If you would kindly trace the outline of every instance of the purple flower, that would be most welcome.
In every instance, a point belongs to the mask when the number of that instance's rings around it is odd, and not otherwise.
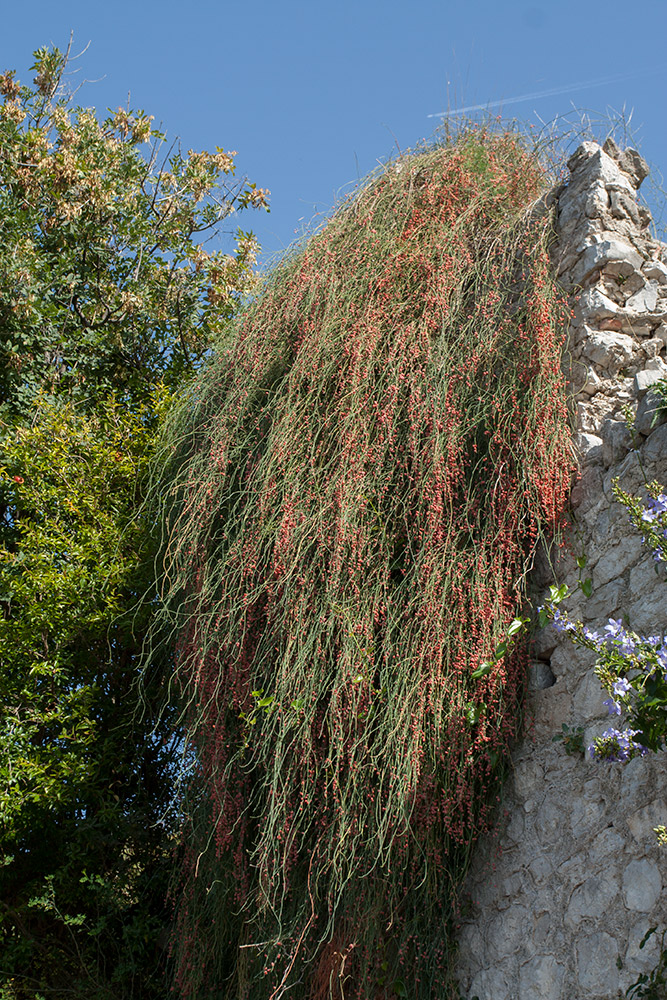
[[[560,610],[556,608],[553,613],[553,624],[558,632],[572,632],[576,631],[576,625],[568,619],[567,615],[563,614]]]
[[[629,681],[625,678],[620,678],[615,681],[613,685],[613,689],[614,693],[621,696],[627,694],[631,689],[631,685]]]
[[[636,639],[633,634],[624,632],[618,636],[619,642],[619,651],[624,655],[632,654],[636,649],[637,644]]]
[[[583,634],[585,638],[592,642],[600,649],[604,641],[598,632],[588,628],[586,625],[583,629]]]
[[[642,514],[642,520],[650,523],[658,518],[662,514],[667,513],[667,494],[661,494],[656,498],[651,498],[647,501],[647,505]]]
[[[621,715],[621,704],[610,697],[602,703],[608,708],[609,715]]]
[[[605,627],[605,631],[607,633],[607,639],[612,639],[617,637],[623,630],[622,620],[615,620],[610,618],[608,623]]]

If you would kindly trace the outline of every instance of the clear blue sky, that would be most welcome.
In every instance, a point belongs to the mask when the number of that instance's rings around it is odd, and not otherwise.
[[[263,260],[288,245],[320,213],[328,213],[341,193],[399,147],[404,150],[430,135],[439,120],[427,116],[447,108],[506,101],[498,110],[539,125],[563,114],[573,118],[573,104],[601,118],[607,108],[631,112],[639,147],[652,166],[667,173],[667,0],[604,0],[561,0],[549,3],[538,0],[342,0],[335,2],[281,0],[230,3],[225,0],[134,0],[32,0],[26,5],[4,3],[0,41],[0,68],[15,68],[26,82],[32,49],[51,42],[64,48],[73,30],[75,52],[90,42],[76,79],[99,80],[84,87],[77,100],[101,110],[127,103],[145,110],[187,149],[236,148],[238,169],[271,192],[271,214],[240,217],[246,228],[250,222],[264,248]],[[595,87],[574,87],[594,79],[607,81]],[[510,98],[551,93],[510,104]]]

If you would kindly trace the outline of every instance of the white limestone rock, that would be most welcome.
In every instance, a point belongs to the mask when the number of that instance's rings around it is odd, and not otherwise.
[[[603,445],[602,452],[602,459],[605,466],[609,467],[621,461],[633,446],[632,436],[625,420],[605,419],[600,432]]]
[[[548,735],[550,739],[553,734],[559,732],[564,723],[570,723],[572,712],[572,695],[566,690],[564,682],[557,680],[555,684],[548,688],[537,691],[529,691],[527,701],[527,715],[530,720],[535,734]]]
[[[617,162],[622,170],[628,175],[632,182],[634,187],[638,189],[643,181],[649,174],[649,168],[646,162],[636,149],[629,147],[621,150],[612,137],[608,137],[602,147],[604,151]]]
[[[597,561],[593,570],[593,587],[599,587],[622,575],[626,570],[637,563],[642,556],[641,543],[637,537],[631,535],[622,538],[618,543],[605,549],[602,555]]]
[[[632,835],[638,843],[648,842],[650,846],[654,845],[656,840],[655,827],[661,825],[667,825],[667,803],[664,798],[657,798],[627,817],[627,823]]]
[[[648,391],[640,400],[638,405],[634,423],[635,429],[644,436],[649,436],[654,430],[667,422],[667,414],[664,401],[661,396],[654,392]]]
[[[571,490],[570,499],[573,507],[577,509],[578,515],[583,516],[592,507],[596,506],[599,500],[602,478],[599,466],[593,464],[583,467],[580,477]]]
[[[512,786],[515,793],[522,798],[526,798],[534,795],[544,788],[544,768],[540,762],[529,758],[519,763],[515,768],[512,778]]]
[[[570,815],[570,826],[573,837],[578,840],[587,839],[598,830],[604,819],[606,812],[606,806],[605,801],[600,792],[598,781],[594,780],[586,783],[582,797],[577,799]],[[592,785],[594,790],[590,791]]]
[[[643,459],[647,472],[648,478],[657,478],[664,479],[667,475],[667,424],[663,424],[651,433],[643,447]]]
[[[655,331],[655,337],[661,340],[664,345],[667,346],[667,324],[661,323]]]
[[[662,877],[659,869],[656,864],[648,859],[644,858],[630,862],[623,874],[623,894],[626,907],[631,910],[646,913],[650,913],[654,908],[660,896],[662,889]]]
[[[644,274],[647,278],[656,280],[660,284],[664,285],[667,284],[667,266],[659,260],[652,260],[646,263],[645,263],[642,269]]]
[[[580,647],[574,647],[561,641],[551,658],[550,663],[552,671],[557,678],[568,677],[572,674],[578,676],[587,671],[592,667],[595,658],[593,652]]]
[[[543,1000],[562,1000],[562,986],[566,967],[551,954],[541,954],[530,958],[528,962],[521,966],[519,977],[519,986],[522,997],[534,997]]]
[[[626,596],[626,583],[621,579],[614,579],[604,586],[595,589],[585,605],[585,615],[588,620],[597,623],[606,624],[608,618],[614,614],[624,601]]]
[[[572,892],[565,915],[565,922],[571,927],[579,927],[583,919],[599,917],[601,913],[607,912],[618,895],[619,889],[618,877],[612,870],[601,875],[593,875],[585,881]]]
[[[633,197],[624,191],[612,190],[609,193],[611,215],[616,219],[629,220],[637,226],[643,229],[643,221],[640,207],[636,203]]]
[[[607,371],[616,372],[627,365],[633,358],[635,350],[635,344],[631,336],[613,331],[594,332],[582,348],[584,356]]]
[[[575,315],[581,317],[586,324],[593,326],[605,319],[615,318],[619,312],[619,306],[595,287],[584,291],[579,298],[575,308]]]
[[[618,165],[596,142],[586,141],[579,147],[568,161],[568,166],[576,182],[591,188],[598,180],[602,182],[608,190],[621,190],[633,195],[636,190],[625,173],[621,171]]]
[[[608,696],[602,687],[599,679],[594,673],[589,672],[581,680],[574,694],[574,702],[577,714],[583,721],[608,717],[608,711],[603,702]]]
[[[601,217],[607,211],[610,206],[610,196],[603,181],[599,181],[592,185],[584,200],[584,212],[587,217],[593,219]]]
[[[610,858],[615,858],[622,859],[624,849],[626,845],[623,837],[612,827],[608,827],[596,835],[588,852],[588,862],[592,865],[606,867]]]
[[[625,262],[630,268],[630,272],[641,267],[642,259],[635,249],[620,241],[608,239],[588,246],[584,251],[579,261],[572,272],[572,281],[576,284],[582,284],[596,271],[613,262]]]
[[[470,997],[493,998],[493,1000],[516,1000],[515,994],[504,972],[498,966],[482,970],[473,978],[468,991]]]
[[[585,432],[579,432],[576,436],[576,444],[578,452],[582,460],[589,463],[596,462],[601,462],[603,459],[603,442],[601,438],[593,434]]]
[[[534,817],[534,828],[540,843],[544,846],[553,845],[560,841],[563,835],[563,816],[562,803],[556,802],[551,799],[546,799]]]
[[[604,931],[586,935],[578,935],[576,942],[576,955],[579,987],[587,991],[587,996],[611,998],[617,996],[618,984],[618,970],[617,966],[618,946],[615,940]]]
[[[641,397],[653,386],[665,376],[658,370],[652,370],[647,368],[637,373],[634,377],[634,389],[637,396]]]
[[[646,917],[640,917],[630,929],[628,935],[629,944],[625,954],[624,963],[627,982],[622,984],[626,989],[630,984],[635,982],[639,974],[651,972],[658,964],[660,949],[660,937],[654,934],[650,937],[640,949],[640,945],[647,931]]]
[[[652,312],[656,309],[658,298],[658,283],[652,280],[649,284],[632,295],[628,299],[625,304],[625,310],[630,313],[645,314],[643,313]]]
[[[588,398],[596,394],[601,388],[602,381],[594,368],[590,366],[586,366],[577,380],[577,384],[581,385],[578,395]]]
[[[652,337],[655,324],[656,314],[630,314],[623,311],[619,316],[621,332],[629,335],[638,341]]]
[[[648,359],[658,357],[663,350],[665,345],[661,338],[654,336],[642,342],[641,347],[643,353]]]

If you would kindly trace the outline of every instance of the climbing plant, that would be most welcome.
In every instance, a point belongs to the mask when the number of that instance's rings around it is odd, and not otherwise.
[[[317,233],[270,274],[255,300],[226,331],[215,356],[181,403],[163,439],[156,490],[165,532],[158,566],[162,607],[153,637],[155,659],[166,649],[170,698],[179,702],[187,731],[184,858],[174,889],[179,911],[173,946],[177,988],[185,998],[433,998],[450,990],[449,949],[460,881],[475,838],[489,825],[509,747],[520,729],[524,662],[520,641],[527,575],[540,539],[558,527],[568,490],[571,464],[565,389],[559,363],[568,311],[549,274],[550,213],[531,209],[549,179],[516,132],[467,129],[443,143],[384,165]]]

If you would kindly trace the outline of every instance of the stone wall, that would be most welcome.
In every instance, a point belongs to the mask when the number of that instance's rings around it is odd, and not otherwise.
[[[650,926],[667,927],[667,849],[659,846],[652,828],[667,821],[667,761],[662,753],[622,764],[599,763],[579,754],[569,755],[552,738],[564,724],[583,727],[586,746],[609,725],[604,693],[592,669],[594,654],[576,649],[550,627],[536,636],[530,678],[528,735],[516,753],[497,831],[478,846],[466,890],[472,908],[461,928],[458,970],[463,997],[484,1000],[616,1000],[639,975],[656,965],[657,936],[640,952],[639,943]],[[574,525],[567,548],[556,553],[555,577],[577,590],[576,556],[586,552],[594,589],[588,600],[581,592],[566,605],[570,613],[592,626],[605,625],[609,617],[621,618],[638,633],[651,634],[667,630],[667,585],[610,489],[615,477],[625,489],[641,493],[645,479],[667,482],[667,423],[656,423],[656,400],[649,387],[667,373],[667,248],[650,238],[648,212],[637,205],[636,192],[648,171],[640,155],[608,141],[604,147],[586,141],[569,161],[570,181],[549,195],[557,216],[558,247],[556,261],[561,281],[572,294],[574,316],[566,365],[576,404],[581,475],[572,493]],[[622,412],[629,406],[637,415],[632,437]],[[555,574],[542,570],[544,590]]]

